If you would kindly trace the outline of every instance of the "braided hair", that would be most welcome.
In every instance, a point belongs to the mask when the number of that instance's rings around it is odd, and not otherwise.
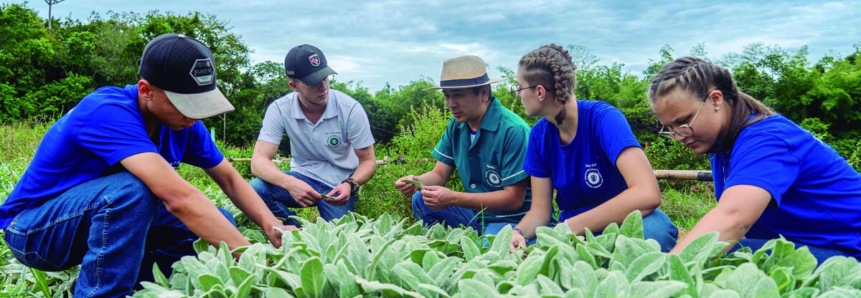
[[[524,55],[519,62],[519,66],[525,71],[523,77],[529,85],[540,85],[549,91],[555,91],[555,99],[562,104],[562,108],[555,118],[557,125],[560,125],[566,117],[566,110],[565,103],[572,98],[575,90],[576,80],[575,74],[576,66],[573,62],[569,52],[561,46],[554,44],[544,45]]]
[[[736,138],[745,127],[776,114],[773,110],[752,97],[738,90],[729,70],[698,58],[690,57],[681,57],[667,64],[656,74],[650,85],[648,97],[652,105],[661,97],[679,88],[689,92],[700,98],[705,98],[711,90],[719,90],[723,94],[723,98],[732,113],[728,130],[725,136],[716,144],[721,147],[715,148],[727,152],[731,151]],[[749,121],[751,114],[755,114],[754,118]]]

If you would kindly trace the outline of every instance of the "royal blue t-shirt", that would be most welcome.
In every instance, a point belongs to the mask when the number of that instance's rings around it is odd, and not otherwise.
[[[817,139],[811,134],[783,116],[776,115],[750,125],[739,134],[731,153],[718,152],[710,155],[716,195],[719,201],[723,190],[736,185],[750,185],[762,188],[770,193],[773,199],[762,215],[746,234],[747,239],[772,239],[782,235],[788,240],[798,243],[841,250],[857,258],[861,257],[861,189],[861,175],[850,166],[833,148]]]
[[[27,169],[7,199],[0,208],[0,228],[6,228],[15,216],[23,210],[37,206],[82,183],[125,170],[119,162],[127,157],[144,152],[158,152],[172,167],[177,168],[180,162],[207,169],[218,165],[224,158],[217,148],[203,124],[199,121],[189,128],[175,131],[163,126],[160,131],[160,144],[154,144],[148,136],[137,100],[138,85],[127,85],[124,89],[116,87],[103,87],[88,95],[73,109],[59,120],[47,131]]]
[[[629,187],[616,166],[616,161],[620,153],[626,148],[640,146],[623,114],[617,109],[608,103],[597,101],[578,100],[578,127],[574,139],[567,145],[561,145],[558,128],[547,120],[541,119],[531,130],[523,169],[532,176],[551,179],[553,187],[557,190],[556,202],[561,211],[560,220],[564,220],[589,210],[611,199]]]

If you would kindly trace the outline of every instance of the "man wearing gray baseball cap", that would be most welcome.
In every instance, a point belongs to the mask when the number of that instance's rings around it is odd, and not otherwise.
[[[216,87],[215,61],[210,50],[198,40],[179,34],[164,34],[151,40],[144,50],[140,66],[141,80],[124,88],[103,87],[86,96],[47,131],[30,165],[0,209],[0,228],[4,228],[4,240],[17,259],[26,266],[46,271],[58,271],[81,265],[81,271],[74,290],[74,297],[119,297],[129,295],[140,280],[152,280],[154,262],[166,276],[172,272],[171,265],[183,256],[195,254],[192,243],[200,237],[215,246],[224,241],[231,250],[251,243],[235,228],[231,214],[215,206],[208,196],[179,176],[176,170],[181,162],[202,168],[222,189],[235,205],[261,227],[275,247],[281,244],[281,233],[275,228],[294,229],[283,225],[268,209],[261,199],[218,150],[200,119],[231,111],[233,107]]]
[[[346,94],[336,90],[330,90],[329,85],[335,72],[329,67],[326,57],[317,47],[305,44],[291,48],[285,59],[285,70],[294,91],[274,101],[267,110],[252,158],[251,171],[257,178],[249,182],[275,215],[284,219],[284,224],[297,225],[296,221],[288,217],[296,214],[287,208],[302,208],[315,206],[324,220],[336,219],[354,210],[360,186],[372,178],[376,167],[374,141],[367,116],[360,103]],[[281,171],[271,162],[285,133],[289,136],[291,154],[290,171]]]

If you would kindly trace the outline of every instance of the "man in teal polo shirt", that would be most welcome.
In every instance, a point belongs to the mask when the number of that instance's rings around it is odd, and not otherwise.
[[[494,235],[506,225],[515,225],[530,208],[531,196],[529,189],[529,175],[522,171],[529,131],[529,126],[518,116],[504,107],[492,96],[490,85],[503,79],[488,79],[484,61],[478,56],[461,56],[444,61],[440,85],[427,90],[443,90],[447,104],[453,115],[432,154],[437,160],[434,169],[419,176],[411,175],[399,179],[394,185],[406,196],[411,196],[414,213],[417,220],[422,220],[427,225],[442,223],[454,227],[462,225],[472,227],[484,235]],[[456,168],[459,173],[466,192],[455,192],[444,187]],[[407,183],[403,180],[414,180],[423,184],[424,189],[420,191],[414,184]]]

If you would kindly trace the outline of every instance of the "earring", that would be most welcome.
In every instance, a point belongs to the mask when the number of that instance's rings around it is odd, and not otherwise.
[[[716,112],[720,110],[720,107],[716,107],[715,110]]]

